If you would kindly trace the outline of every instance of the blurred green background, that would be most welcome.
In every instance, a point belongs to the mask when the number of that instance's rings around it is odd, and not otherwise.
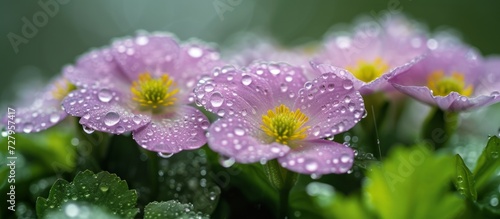
[[[172,0],[166,1],[154,0],[150,1],[118,0],[103,1],[99,0],[76,1],[66,0],[60,3],[55,0],[45,0],[33,1],[23,0],[21,1],[2,1],[0,9],[0,28],[1,78],[0,82],[1,96],[0,105],[8,104],[29,88],[43,85],[51,76],[59,73],[63,66],[74,62],[78,56],[93,48],[108,45],[113,38],[131,35],[138,30],[173,32],[182,40],[194,37],[207,41],[219,43],[223,47],[233,40],[237,33],[254,31],[271,35],[284,44],[293,45],[321,39],[323,35],[334,25],[351,23],[362,14],[379,20],[382,13],[392,7],[400,8],[403,13],[423,23],[433,30],[445,27],[457,30],[466,42],[478,48],[484,55],[500,54],[500,30],[498,22],[500,18],[500,1],[483,1],[447,0],[440,1],[422,0],[317,0],[313,1],[295,0],[252,1],[248,0]],[[26,38],[26,43],[19,44],[17,54],[9,39],[9,33],[23,37],[24,18],[32,22],[35,16],[42,23],[33,37]],[[59,7],[52,16],[48,16],[45,23],[41,14],[43,9],[39,2],[57,2]]]

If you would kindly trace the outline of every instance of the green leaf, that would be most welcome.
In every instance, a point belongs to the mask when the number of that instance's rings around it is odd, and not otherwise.
[[[500,215],[500,176],[496,176],[495,178],[490,181],[489,182],[489,183],[485,185],[485,192],[481,194],[477,203],[476,203],[480,208],[485,209],[490,212],[497,215],[497,216]]]
[[[39,133],[23,134],[15,134],[15,154],[8,156],[13,156],[17,157],[16,162],[16,184],[27,182],[37,179],[45,175],[54,173],[59,174],[66,172],[70,172],[75,169],[76,161],[76,152],[74,148],[71,144],[71,140],[72,136],[71,129],[64,129],[64,126],[57,126]],[[6,158],[0,161],[0,178],[6,179],[10,170],[9,166],[5,165],[9,162]],[[7,146],[0,148],[0,157],[4,158],[7,157]],[[0,190],[4,191],[8,185],[6,180],[0,181]],[[0,138],[0,145],[7,145],[7,138]]]
[[[444,146],[455,132],[456,132],[458,125],[459,118],[459,114],[455,112],[450,112],[444,111],[438,108],[434,107],[430,112],[425,121],[422,128],[422,137],[433,142],[436,148],[440,148]]]
[[[93,205],[99,206],[114,214],[118,215],[124,218],[133,218],[139,211],[135,207],[137,200],[137,195],[135,190],[129,190],[126,182],[122,180],[114,174],[106,172],[102,172],[95,174],[90,171],[85,171],[78,174],[71,183],[61,179],[55,182],[51,189],[47,199],[39,197],[36,204],[37,214],[39,218],[44,218],[51,211],[62,211],[62,206],[68,202],[78,202],[89,203]]]
[[[454,177],[455,171],[453,157],[432,155],[431,151],[424,146],[416,146],[410,149],[406,148],[395,148],[381,166],[375,166],[372,171],[368,173],[369,180],[364,188],[367,204],[378,214],[380,218],[412,218],[416,219],[433,218],[454,218],[464,209],[465,203],[460,197],[450,191],[449,184]]]
[[[457,189],[461,194],[474,201],[478,200],[477,199],[477,192],[475,186],[474,176],[473,175],[469,169],[465,164],[461,156],[457,154],[455,157],[456,162],[456,172],[455,177],[453,181]]]
[[[478,160],[475,168],[473,172],[475,176],[476,182],[476,190],[481,191],[486,184],[496,175],[498,174],[500,167],[500,161],[499,157],[500,151],[500,138],[496,136],[493,136],[489,138],[487,145],[480,156]]]
[[[171,200],[166,202],[153,202],[149,204],[145,208],[145,212],[144,219],[189,219],[193,218],[202,219],[207,219],[210,217],[200,212],[195,212],[192,204],[184,204],[179,202],[175,200]]]
[[[314,203],[322,210],[317,213],[322,213],[324,218],[373,218],[373,216],[367,209],[364,205],[359,195],[352,195],[347,197],[339,193],[336,193],[333,187],[327,184],[317,182],[313,182],[307,185],[307,192],[312,198]]]

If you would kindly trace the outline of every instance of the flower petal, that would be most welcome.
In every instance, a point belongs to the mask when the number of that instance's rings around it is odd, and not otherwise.
[[[213,150],[227,157],[234,158],[236,162],[243,163],[251,163],[270,160],[284,155],[291,149],[287,146],[283,145],[274,142],[269,144],[264,142],[259,138],[265,134],[258,128],[258,124],[253,124],[251,119],[246,119],[241,116],[236,117],[228,117],[220,119],[212,124],[208,132],[208,137],[209,147]]]
[[[168,72],[180,88],[178,95],[178,100],[184,103],[190,103],[189,97],[197,83],[202,77],[210,75],[212,69],[218,66],[223,66],[223,63],[220,59],[220,54],[212,47],[202,42],[192,42],[181,46],[180,51],[179,58],[176,64],[176,68],[173,72]]]
[[[189,150],[196,149],[204,145],[207,142],[204,130],[208,128],[209,122],[205,115],[195,108],[190,106],[183,105],[175,109],[175,112],[154,117],[150,123],[144,127],[134,131],[133,136],[139,145],[148,150],[165,153],[176,153],[185,150]]]
[[[129,97],[117,90],[104,88],[100,89],[80,89],[69,94],[63,101],[63,106],[66,112],[74,116],[81,117],[80,124],[95,130],[116,134],[120,134],[129,131],[135,130],[149,123],[151,117],[146,113],[142,113],[138,111],[134,111],[129,102],[130,97]]]
[[[68,114],[62,110],[60,101],[56,100],[38,99],[29,107],[16,109],[15,120],[12,121],[16,123],[16,131],[25,133],[38,132],[49,128],[57,124],[64,119]],[[7,120],[4,121],[6,124]]]
[[[295,103],[295,109],[300,109],[303,113],[309,117],[309,121],[303,126],[309,126],[307,139],[315,139],[327,137],[343,132],[353,127],[365,115],[365,109],[363,100],[359,92],[355,90],[352,81],[342,76],[342,72],[346,74],[344,70],[336,69],[329,73],[326,73],[310,82],[306,82],[303,89],[299,91],[299,95]]]
[[[300,67],[296,67],[285,63],[267,62],[255,62],[246,69],[252,72],[258,74],[263,78],[267,79],[269,84],[270,89],[268,93],[272,99],[272,103],[275,107],[281,104],[291,106],[296,101],[297,95],[298,90],[302,88],[307,80],[304,74],[304,69]]]
[[[354,153],[352,149],[336,142],[318,139],[319,140],[304,141],[296,148],[292,149],[289,153],[282,157],[278,158],[279,163],[284,167],[295,172],[306,174],[316,174],[345,173],[352,167],[353,163]]]
[[[104,85],[109,85],[117,82],[118,81],[127,81],[128,79],[122,72],[122,71],[115,61],[111,53],[111,49],[101,49],[99,50],[94,50],[82,56],[77,62],[75,66],[68,66],[64,68],[63,73],[66,78],[70,81],[77,86],[82,87],[86,87],[97,84]]]
[[[155,77],[165,73],[171,73],[175,71],[177,58],[178,60],[180,49],[178,43],[172,36],[156,34],[154,35],[139,35],[133,38],[128,38],[114,42],[112,46],[112,53],[123,72],[127,75],[131,82],[137,79],[139,74],[147,72],[151,73]]]
[[[272,98],[269,92],[272,88],[269,84],[269,81],[257,74],[247,71],[238,70],[231,66],[223,66],[225,67],[215,69],[213,73],[213,78],[201,80],[194,91],[195,98],[198,105],[203,106],[210,112],[215,113],[221,117],[238,114],[245,116],[249,114],[261,115],[272,107]]]

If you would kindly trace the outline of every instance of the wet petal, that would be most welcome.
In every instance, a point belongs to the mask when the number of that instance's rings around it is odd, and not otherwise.
[[[155,76],[166,73],[171,73],[175,71],[176,64],[179,54],[180,49],[178,43],[172,36],[156,34],[157,35],[139,35],[133,38],[128,38],[116,41],[112,46],[112,53],[120,67],[131,81],[137,80],[139,74],[142,73],[148,72]]]
[[[300,67],[296,67],[285,63],[267,62],[256,62],[249,66],[247,69],[252,72],[259,75],[264,78],[268,80],[269,86],[271,89],[268,93],[272,98],[272,102],[274,106],[278,106],[281,104],[292,105],[297,97],[297,91],[302,88],[304,84],[307,80],[304,74],[304,69]]]
[[[63,73],[66,78],[74,84],[78,86],[83,86],[87,87],[93,85],[110,85],[114,83],[128,80],[122,72],[122,71],[117,64],[112,55],[110,49],[102,49],[100,50],[94,50],[84,55],[77,61],[76,65],[72,66],[68,66],[64,68]]]
[[[252,123],[252,120],[247,119],[240,117],[226,117],[228,118],[223,118],[213,123],[208,132],[208,137],[209,147],[213,150],[227,157],[234,158],[236,162],[243,163],[252,163],[262,161],[267,161],[285,155],[290,150],[289,147],[274,142],[272,143],[265,143],[263,140],[265,134],[261,131],[257,124]]]
[[[354,154],[352,149],[341,144],[335,142],[324,140],[314,140],[312,141],[305,141],[301,142],[301,145],[293,149],[287,154],[284,157],[278,158],[279,163],[284,167],[295,172],[306,174],[316,174],[345,173],[352,167],[353,163]]]
[[[259,116],[273,107],[272,102],[272,98],[270,94],[271,87],[269,81],[257,74],[247,71],[238,70],[231,66],[223,66],[225,67],[215,69],[212,78],[201,80],[194,91],[197,104],[203,106],[210,112],[215,113],[221,117],[232,115],[241,115],[245,116],[251,114]]]
[[[82,89],[72,92],[64,99],[62,104],[67,113],[74,116],[81,117],[80,124],[92,129],[115,134],[120,134],[129,131],[135,130],[149,123],[150,117],[147,113],[143,113],[133,110],[136,107],[131,107],[130,98],[124,94],[117,90],[104,88],[100,89]]]
[[[65,118],[68,114],[63,110],[62,110],[60,101],[54,100],[39,99],[34,102],[31,106],[24,108],[14,108],[16,112],[15,120],[12,121],[16,123],[16,131],[25,133],[38,132],[49,128],[57,124]]]
[[[179,58],[176,64],[176,68],[173,72],[169,72],[169,74],[174,80],[179,87],[178,99],[186,103],[190,102],[189,97],[197,83],[202,77],[210,75],[213,68],[224,65],[220,58],[218,51],[202,42],[192,42],[181,46],[180,51]]]
[[[133,136],[139,145],[148,150],[165,153],[176,153],[185,150],[189,150],[196,149],[204,145],[207,141],[204,132],[209,126],[209,122],[205,115],[195,108],[188,106],[179,106],[174,112],[157,116],[154,117],[151,123],[140,129],[134,131]]]
[[[341,71],[345,74],[344,70],[337,69],[334,73],[326,73],[310,82],[307,82],[299,93],[299,97],[295,103],[295,108],[300,109],[303,113],[309,117],[309,121],[304,125],[310,127],[307,135],[307,139],[315,139],[327,137],[343,132],[353,127],[365,115],[365,109],[363,100],[359,92],[355,90],[352,81],[341,76]]]

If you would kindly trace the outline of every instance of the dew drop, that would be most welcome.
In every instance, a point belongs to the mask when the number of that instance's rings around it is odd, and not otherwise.
[[[95,130],[89,127],[84,125],[83,127],[83,131],[88,134],[92,134]]]
[[[234,133],[239,136],[243,136],[245,133],[244,129],[237,127],[239,128],[235,128],[234,131]]]
[[[462,176],[458,176],[457,178],[457,182],[460,183],[464,182],[463,181],[463,177]]]
[[[210,92],[214,90],[214,88],[213,84],[206,84],[204,88],[205,92]]]
[[[189,49],[188,52],[189,55],[194,58],[198,58],[202,56],[203,54],[203,50],[201,48],[195,47],[193,47]]]
[[[493,159],[497,159],[499,155],[500,154],[496,151],[492,151],[494,152],[491,152],[491,156]]]
[[[80,212],[80,210],[78,206],[75,204],[71,203],[67,205],[66,206],[64,209],[65,214],[69,217],[71,218],[74,217],[78,216]]]
[[[500,92],[498,91],[493,91],[491,94],[491,96],[496,97],[498,97],[500,94]]]
[[[308,90],[312,88],[312,83],[308,81],[308,82],[305,83],[304,87]]]
[[[350,156],[347,154],[342,154],[340,158],[340,161],[343,163],[348,163],[350,160]]]
[[[319,166],[317,162],[315,161],[311,161],[307,163],[305,167],[307,171],[312,172],[316,171],[317,170]]]
[[[163,158],[169,158],[173,156],[173,153],[167,153],[159,152],[158,155],[159,156]]]
[[[217,115],[221,117],[223,117],[225,114],[225,110],[224,109],[220,109],[217,111]]]
[[[28,123],[25,124],[23,128],[23,132],[28,133],[30,133],[33,129],[33,124],[28,122]]]
[[[212,94],[210,98],[210,102],[213,107],[219,107],[223,104],[224,100],[222,96],[219,92],[216,92]]]
[[[135,40],[136,44],[143,46],[141,45],[146,45],[149,41],[149,39],[145,36],[140,36]]]
[[[313,130],[313,135],[315,136],[319,136],[320,132],[320,126],[316,125],[315,127],[314,125],[312,132]]]
[[[496,197],[494,197],[490,199],[490,205],[494,207],[498,206],[499,202],[498,198]]]
[[[135,124],[139,125],[141,122],[141,118],[139,116],[135,115],[135,117],[134,115],[132,119]]]
[[[224,167],[227,168],[231,167],[235,163],[235,159],[233,158],[229,158],[221,156],[219,159],[220,164]]]
[[[108,89],[101,89],[98,93],[98,99],[102,102],[106,103],[110,101],[111,100],[113,96],[111,91]]]
[[[120,134],[124,132],[125,130],[126,129],[122,126],[119,126],[116,128],[116,132]]]
[[[353,82],[350,80],[345,80],[344,79],[343,84],[344,89],[349,90],[353,88]]]
[[[116,125],[120,120],[120,115],[118,113],[114,112],[108,112],[104,117],[104,121],[105,125],[110,126]]]
[[[243,75],[242,78],[241,83],[242,81],[242,84],[247,86],[251,84],[252,82],[252,77],[249,75]]]
[[[109,187],[105,186],[101,186],[100,189],[102,192],[107,192],[109,189]]]
[[[57,123],[60,119],[60,117],[58,113],[55,113],[51,114],[51,115],[49,119],[51,123]]]

